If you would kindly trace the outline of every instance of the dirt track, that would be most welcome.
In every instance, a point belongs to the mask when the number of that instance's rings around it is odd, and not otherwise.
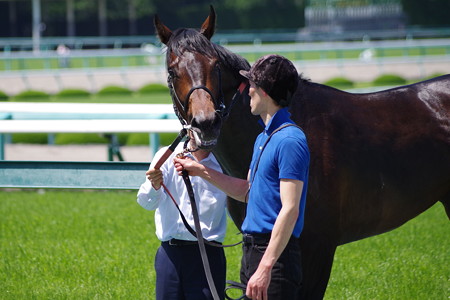
[[[15,144],[14,144],[7,144],[5,147],[5,160],[20,160],[43,161],[108,161],[108,152],[107,145],[70,145],[66,146],[54,145]],[[125,147],[121,147],[121,152],[125,161],[134,162],[150,162],[151,158],[150,149],[148,146],[127,146]]]

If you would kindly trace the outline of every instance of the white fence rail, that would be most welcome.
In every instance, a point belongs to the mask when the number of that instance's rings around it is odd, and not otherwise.
[[[108,133],[112,134],[121,133],[149,133],[151,152],[155,153],[159,147],[158,133],[175,133],[181,131],[181,124],[174,114],[172,105],[128,104],[89,104],[67,103],[0,103],[0,139],[0,160],[4,160],[5,146],[5,134],[22,133]]]

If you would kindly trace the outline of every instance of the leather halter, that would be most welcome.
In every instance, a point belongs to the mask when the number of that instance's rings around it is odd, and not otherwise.
[[[224,102],[224,96],[223,92],[222,85],[221,71],[219,67],[216,67],[218,72],[218,85],[219,95],[218,99],[216,99],[210,89],[209,89],[204,85],[195,86],[190,89],[185,99],[184,104],[180,100],[174,88],[173,83],[173,76],[169,73],[167,81],[169,89],[172,99],[174,111],[183,126],[185,127],[189,125],[187,120],[183,117],[178,108],[178,106],[182,108],[184,115],[188,114],[187,113],[187,109],[188,101],[191,95],[195,90],[200,89],[204,90],[208,93],[215,104],[216,108],[216,113],[224,120],[228,117],[232,108],[235,103],[242,95],[245,89],[248,85],[248,81],[241,82],[235,93],[232,98],[230,103],[227,107]]]
[[[224,118],[225,109],[224,98],[222,87],[221,71],[219,67],[216,67],[218,74],[218,86],[219,96],[216,100],[211,90],[204,85],[200,85],[192,87],[187,94],[183,102],[181,102],[174,88],[173,83],[173,76],[169,73],[167,81],[171,96],[172,97],[174,110],[178,118],[183,126],[188,125],[187,120],[183,117],[178,108],[178,106],[182,108],[182,112],[185,116],[187,113],[187,109],[188,101],[192,93],[196,90],[203,90],[207,92],[211,97],[215,105],[216,109],[216,113],[218,113],[221,118]]]

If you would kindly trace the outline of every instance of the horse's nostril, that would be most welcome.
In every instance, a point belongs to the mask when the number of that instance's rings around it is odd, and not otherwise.
[[[199,128],[199,123],[197,122],[197,118],[194,117],[191,122],[191,126],[194,128]]]
[[[221,119],[218,115],[214,115],[216,117],[204,119],[206,118],[200,118],[194,117],[191,122],[191,127],[192,125],[193,130],[197,131],[197,132],[201,138],[201,139],[212,140],[210,139],[215,139],[217,138],[220,131],[220,128],[222,124]]]
[[[219,124],[218,121],[220,122],[221,121],[217,119],[219,118],[204,118],[194,117],[191,123],[192,127],[197,128],[203,131],[204,130],[208,130],[212,129]]]

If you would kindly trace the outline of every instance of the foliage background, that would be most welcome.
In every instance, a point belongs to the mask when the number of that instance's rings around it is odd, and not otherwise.
[[[187,27],[200,27],[196,20],[202,20],[208,15],[209,5],[213,5],[218,13],[217,24],[222,33],[228,30],[239,30],[246,31],[266,29],[297,29],[304,26],[304,10],[308,0],[189,0],[105,0],[106,4],[108,35],[112,36],[125,35],[154,35],[154,30],[152,22],[153,15],[157,13],[163,20],[170,20],[170,28]],[[442,27],[450,26],[450,19],[448,15],[450,8],[450,0],[401,0],[404,10],[408,17],[409,25],[414,26]],[[15,0],[0,1],[0,37],[15,36],[31,37],[31,1]],[[101,35],[99,31],[98,12],[99,2],[90,0],[74,0],[76,25],[76,35],[81,36],[96,36]],[[65,12],[66,6],[66,0],[41,0],[42,12],[42,20],[45,25],[43,36],[66,36]],[[11,28],[11,6],[15,9],[14,19],[15,25]],[[346,1],[351,4],[359,1]],[[130,23],[130,16],[133,21]]]

